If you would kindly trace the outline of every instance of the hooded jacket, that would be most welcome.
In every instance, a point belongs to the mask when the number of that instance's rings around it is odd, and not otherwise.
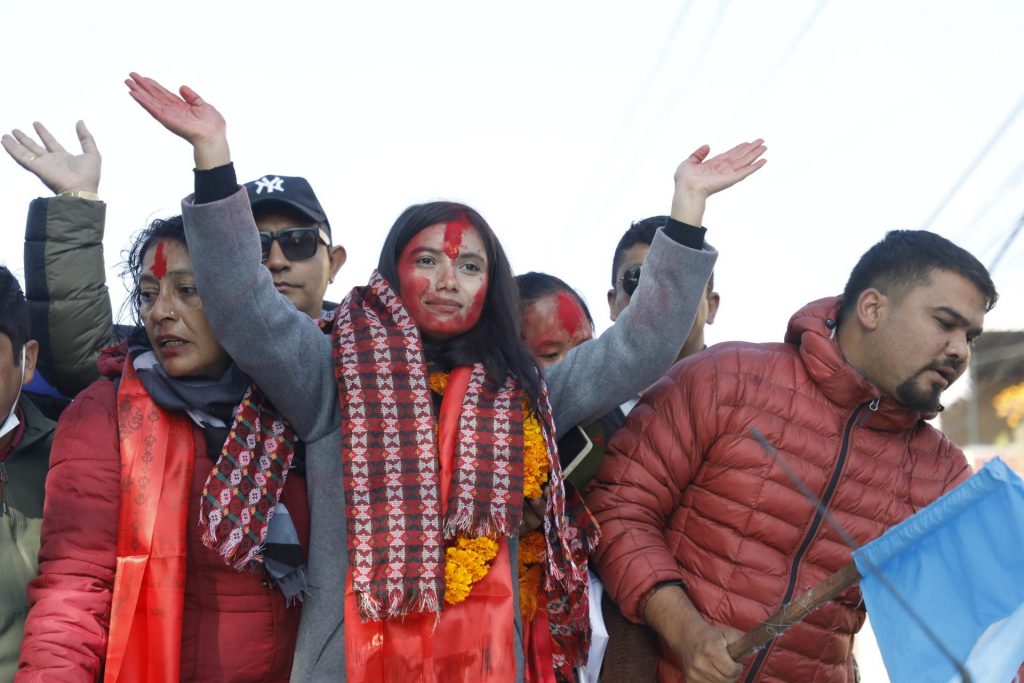
[[[117,545],[120,477],[120,457],[116,384],[101,378],[80,394],[62,416],[56,432],[50,473],[47,480],[39,575],[29,586],[30,609],[16,682],[99,681],[106,652]],[[181,650],[181,677],[182,681],[261,682],[288,681],[298,629],[300,606],[285,607],[285,598],[261,573],[237,572],[201,542],[199,507],[203,486],[214,464],[207,455],[203,430],[194,425],[195,463],[189,509],[188,552]],[[308,548],[308,508],[303,477],[289,476],[282,498],[290,510],[303,547]],[[99,368],[106,376],[119,376],[124,358],[122,351],[102,354]]]
[[[603,535],[595,560],[606,587],[629,619],[642,621],[647,599],[660,581],[683,581],[695,608],[710,622],[748,632],[783,605],[850,562],[850,548],[750,433],[759,430],[859,545],[873,539],[966,479],[970,472],[962,452],[918,414],[883,394],[848,363],[834,336],[838,299],[825,299],[808,305],[791,319],[784,344],[725,343],[679,363],[645,395],[611,443],[587,501],[601,524]],[[749,660],[739,681],[852,681],[851,644],[866,615],[856,586],[810,615]],[[675,659],[663,644],[659,667],[660,681],[683,681]]]

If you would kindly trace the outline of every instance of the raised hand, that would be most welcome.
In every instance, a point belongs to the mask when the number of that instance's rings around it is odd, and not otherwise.
[[[129,89],[131,97],[167,129],[191,143],[194,149],[196,165],[200,169],[210,169],[230,162],[230,154],[227,142],[225,120],[216,108],[206,102],[193,90],[187,86],[182,86],[176,95],[154,80],[132,72],[125,82]]]
[[[672,206],[672,217],[686,223],[700,226],[707,197],[733,185],[760,169],[768,160],[761,158],[766,150],[763,139],[758,139],[751,142],[742,143],[723,153],[709,159],[710,146],[702,145],[677,167],[674,177],[675,189]]]
[[[33,126],[41,142],[42,147],[30,136],[17,129],[10,134],[1,136],[0,143],[12,158],[21,166],[35,175],[55,194],[77,191],[97,193],[101,175],[101,156],[94,140],[83,121],[77,121],[76,130],[82,151],[78,156],[68,152],[41,123],[35,122]]]

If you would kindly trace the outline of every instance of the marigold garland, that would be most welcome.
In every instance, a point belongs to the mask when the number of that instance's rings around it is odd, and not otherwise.
[[[528,623],[532,620],[538,608],[539,597],[544,568],[542,562],[546,555],[546,543],[544,535],[540,530],[534,530],[520,536],[519,549],[519,564],[518,568],[520,603],[520,610],[523,620]]]
[[[524,497],[530,499],[540,499],[543,494],[542,486],[547,483],[550,469],[546,444],[537,416],[531,411],[528,402],[524,399],[523,403],[524,467]]]
[[[445,582],[445,601],[452,604],[463,601],[469,594],[473,585],[485,577],[489,570],[491,561],[496,557],[500,545],[492,538],[484,536],[475,538],[458,537],[453,545],[446,549]]]
[[[448,373],[444,372],[430,372],[428,375],[428,383],[431,390],[440,395],[443,396],[447,385],[448,377]]]
[[[490,569],[490,562],[496,557],[499,545],[495,539],[485,536],[475,538],[460,536],[446,550],[445,579],[445,602],[455,604],[464,600],[470,593],[473,585],[484,577]],[[524,498],[538,499],[543,496],[543,485],[548,481],[550,466],[545,439],[538,419],[524,398],[523,404],[524,468]],[[518,573],[520,589],[520,610],[526,620],[532,620],[537,608],[543,573],[541,562],[547,553],[544,535],[539,531],[532,531],[520,536]],[[432,391],[443,396],[447,385],[448,372],[430,372],[427,380]]]

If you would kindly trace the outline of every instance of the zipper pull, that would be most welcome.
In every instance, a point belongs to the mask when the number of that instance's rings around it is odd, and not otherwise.
[[[4,461],[0,461],[0,516],[5,516],[9,514],[9,507],[7,497],[7,489],[8,475]]]
[[[873,413],[877,411],[880,403],[880,397],[876,397],[871,401],[867,405],[868,410],[864,411],[855,424],[859,427],[864,424],[871,415]],[[865,404],[861,404],[862,407]]]

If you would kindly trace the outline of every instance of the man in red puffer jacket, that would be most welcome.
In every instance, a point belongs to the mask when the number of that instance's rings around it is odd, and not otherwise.
[[[611,443],[587,500],[604,532],[596,555],[597,571],[627,618],[649,624],[661,635],[660,681],[853,681],[852,642],[865,617],[858,588],[851,589],[813,613],[741,665],[729,658],[726,645],[850,561],[850,548],[752,436],[752,428],[761,432],[858,544],[872,540],[970,476],[963,452],[923,420],[941,411],[940,394],[967,369],[971,345],[998,296],[987,270],[972,255],[941,237],[925,231],[893,231],[867,252],[855,267],[842,297],[814,301],[792,317],[784,344],[725,343],[680,362],[645,395]]]

